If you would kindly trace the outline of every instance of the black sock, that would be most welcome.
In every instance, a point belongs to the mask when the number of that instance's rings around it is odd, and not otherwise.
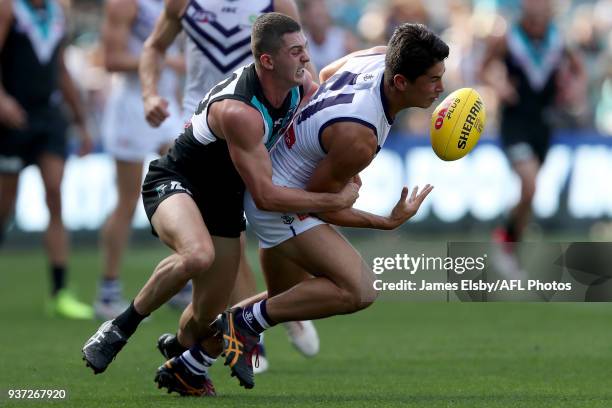
[[[123,333],[130,337],[136,330],[141,321],[145,319],[149,315],[142,315],[137,312],[134,307],[134,302],[132,301],[127,309],[117,317],[113,320],[113,324],[119,327]]]
[[[506,232],[508,236],[510,242],[518,242],[520,239],[517,232],[516,223],[513,216],[510,216],[506,224]]]
[[[61,265],[51,265],[52,290],[52,296],[55,296],[59,291],[65,287],[66,270],[65,266]]]

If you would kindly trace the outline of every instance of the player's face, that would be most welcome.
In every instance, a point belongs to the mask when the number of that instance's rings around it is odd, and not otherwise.
[[[437,63],[428,69],[425,74],[420,76],[412,83],[408,82],[406,89],[410,105],[415,107],[426,108],[430,107],[439,97],[444,90],[442,79],[445,70],[445,66],[443,61]]]
[[[283,45],[275,57],[275,70],[279,76],[296,85],[303,83],[305,75],[305,69],[306,65],[310,60],[307,50],[306,38],[302,32],[299,32],[283,34]]]

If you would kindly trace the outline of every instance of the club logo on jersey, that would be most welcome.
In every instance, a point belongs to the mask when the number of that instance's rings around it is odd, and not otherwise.
[[[286,145],[288,149],[291,149],[294,144],[296,140],[295,131],[293,125],[292,127],[291,125],[285,134],[284,139]]]
[[[363,76],[363,80],[365,81],[369,81],[373,79],[374,77],[374,75],[372,74],[366,74]]]
[[[213,12],[203,9],[201,10],[195,10],[192,12],[190,17],[195,21],[203,24],[212,22],[216,20],[216,14]]]
[[[289,225],[293,223],[294,221],[294,217],[286,215],[282,215],[281,218],[284,224]]]
[[[288,143],[287,134],[292,127],[293,122],[295,118],[294,115],[297,109],[297,106],[290,109],[285,117],[281,118],[274,122],[273,127],[272,135],[277,135],[279,136],[275,139],[280,141],[280,137],[284,137],[286,143]],[[295,135],[293,135],[293,141],[295,141]],[[288,145],[289,149],[292,147]]]

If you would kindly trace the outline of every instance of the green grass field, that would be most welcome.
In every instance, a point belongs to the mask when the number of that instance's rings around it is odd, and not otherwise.
[[[603,304],[485,303],[419,303],[382,301],[355,315],[331,318],[317,323],[322,347],[318,357],[307,360],[295,353],[287,341],[282,327],[269,330],[266,339],[271,369],[256,378],[256,387],[251,391],[243,390],[220,363],[211,370],[220,397],[204,401],[165,394],[156,388],[153,379],[156,368],[164,361],[154,347],[158,334],[176,329],[177,313],[165,306],[143,325],[105,373],[95,377],[81,359],[80,348],[100,323],[91,321],[77,322],[46,317],[43,306],[49,283],[43,251],[3,250],[0,254],[1,286],[0,329],[0,406],[143,407],[183,407],[196,406],[219,407],[308,407],[321,406],[358,407],[396,406],[424,407],[612,407],[612,375],[612,305]],[[99,254],[95,249],[74,250],[71,262],[71,283],[83,299],[93,300],[99,269]],[[124,288],[126,295],[133,296],[165,252],[157,248],[129,250],[125,261]],[[60,401],[42,401],[8,400],[7,389],[65,389],[69,397]]]

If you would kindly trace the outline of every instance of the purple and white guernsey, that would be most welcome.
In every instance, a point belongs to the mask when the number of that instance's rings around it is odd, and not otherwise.
[[[328,126],[338,122],[355,122],[371,128],[378,140],[378,151],[384,143],[392,124],[386,112],[386,103],[382,93],[383,85],[382,81],[385,67],[385,54],[374,54],[351,58],[327,81],[323,83],[317,92],[296,118],[292,129],[285,134],[284,138],[271,153],[273,169],[273,182],[278,185],[300,188],[304,188],[318,164],[327,155],[321,143],[321,134]]]
[[[230,1],[208,0],[190,0],[186,10],[181,20],[183,28],[187,35],[186,51],[187,71],[183,109],[185,113],[193,113],[197,107],[199,102],[210,89],[229,75],[240,66],[248,64],[253,60],[250,47],[251,32],[254,21],[261,14],[273,11],[273,0],[234,0]]]

